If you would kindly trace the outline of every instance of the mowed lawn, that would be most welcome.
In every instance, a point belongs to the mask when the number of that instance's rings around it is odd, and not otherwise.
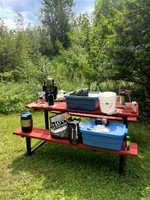
[[[119,159],[119,155],[103,152],[95,152],[95,151],[57,144],[47,142],[41,147],[30,157],[26,157],[26,144],[25,138],[13,135],[13,131],[20,128],[20,113],[17,114],[5,115],[0,114],[0,200],[14,199],[25,200],[83,200],[114,200],[118,199],[127,200],[136,199],[146,200],[150,199],[150,126],[139,123],[130,123],[128,133],[131,137],[131,141],[138,143],[138,157],[127,157],[126,162],[126,176],[120,176],[118,173]],[[42,111],[37,111],[32,113],[34,127],[44,128],[44,115]],[[39,142],[38,140],[32,140],[32,144],[33,146]],[[89,120],[84,118],[83,120]]]

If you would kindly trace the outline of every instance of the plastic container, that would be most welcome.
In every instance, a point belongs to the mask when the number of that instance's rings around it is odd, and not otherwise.
[[[32,131],[33,120],[32,119],[32,114],[28,112],[23,112],[21,115],[21,119],[20,117],[21,123],[21,127],[23,132],[27,133]]]
[[[109,129],[109,131],[108,133],[102,132],[97,132],[97,127],[95,123],[95,121],[88,121],[84,123],[81,123],[80,126],[80,131],[82,135],[82,140],[84,145],[86,145],[100,148],[107,149],[116,150],[120,150],[122,145],[123,139],[127,134],[128,130],[124,124],[116,123],[109,123],[109,126],[108,124],[107,129]]]
[[[133,113],[136,113],[136,106],[137,102],[136,101],[132,101],[132,107]]]
[[[115,112],[116,102],[116,93],[112,92],[102,92],[102,94],[101,92],[99,96],[100,106],[101,112],[109,115],[112,114],[116,113]]]
[[[67,108],[69,109],[86,110],[92,111],[96,110],[99,106],[99,98],[98,98],[100,93],[98,92],[90,92],[89,91],[88,96],[76,96],[70,95],[71,93],[72,92],[68,93],[64,96],[66,100]]]
[[[126,136],[126,141],[125,145],[126,143],[125,149],[126,151],[130,151],[130,143],[131,141],[130,136]]]
[[[81,120],[79,119],[74,119],[68,123],[69,131],[69,142],[73,144],[79,144],[77,143],[81,142],[81,136],[79,126],[79,124]]]

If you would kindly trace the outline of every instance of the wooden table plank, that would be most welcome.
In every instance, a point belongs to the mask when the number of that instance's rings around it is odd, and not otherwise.
[[[97,118],[104,118],[112,120],[122,121],[122,117],[109,116],[107,115],[108,116],[102,115],[89,114],[81,113],[69,112],[70,115],[78,116],[82,117]],[[127,120],[129,122],[137,122],[137,117],[128,117]],[[51,113],[59,114],[58,113],[60,112],[58,111],[51,111]]]
[[[102,113],[100,110],[100,108],[98,108],[94,111],[81,110],[69,109],[67,107],[66,102],[55,102],[53,107],[48,107],[48,103],[46,103],[42,105],[38,103],[33,103],[26,105],[26,108],[39,109],[54,111],[65,111],[75,113],[94,114],[95,115],[105,115],[106,117],[106,114]],[[108,116],[125,117],[136,117],[136,119],[139,115],[138,110],[138,103],[137,106],[136,113],[134,113],[132,112],[131,103],[126,102],[128,103],[125,104],[126,108],[126,109],[122,106],[118,106],[115,108],[123,110],[121,111],[123,112],[112,114],[114,115],[110,115]]]
[[[130,151],[125,151],[125,144],[123,141],[122,147],[120,151],[105,149],[98,148],[90,146],[85,145],[81,143],[77,144],[78,145],[72,144],[70,143],[68,139],[64,139],[56,138],[51,137],[50,132],[49,130],[37,128],[33,128],[32,132],[28,133],[26,133],[22,132],[21,128],[13,132],[13,134],[25,137],[33,138],[47,141],[55,143],[58,143],[67,145],[74,146],[82,148],[90,149],[99,151],[103,151],[112,153],[124,155],[129,156],[135,156],[135,158],[138,154],[137,149],[137,144],[135,143],[131,143],[130,147]]]

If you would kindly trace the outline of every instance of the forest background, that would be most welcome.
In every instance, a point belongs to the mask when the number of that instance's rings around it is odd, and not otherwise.
[[[74,4],[74,0],[43,0],[41,9],[39,15],[42,25],[33,27],[29,24],[25,28],[24,18],[20,13],[16,13],[16,30],[11,30],[5,26],[4,22],[0,19],[0,113],[7,113],[20,112],[25,109],[25,105],[33,101],[37,101],[38,97],[38,92],[42,91],[42,86],[46,77],[53,77],[58,89],[63,89],[69,91],[87,87],[92,91],[115,91],[117,94],[119,89],[129,89],[133,90],[132,94],[132,98],[139,103],[140,117],[141,120],[148,120],[150,107],[150,89],[149,85],[150,79],[150,0],[95,0],[95,8],[91,18],[87,13],[80,15],[73,13],[72,8]]]

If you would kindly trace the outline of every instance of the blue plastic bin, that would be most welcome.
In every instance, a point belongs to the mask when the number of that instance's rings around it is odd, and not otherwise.
[[[77,96],[69,95],[73,92],[69,92],[71,93],[68,93],[64,96],[66,100],[66,104],[68,109],[72,109],[83,110],[95,111],[99,106],[99,99],[98,97],[100,93],[98,92],[90,92],[89,91],[88,96]]]
[[[88,121],[84,123],[80,123],[80,130],[82,134],[82,136],[83,144],[85,145],[102,148],[104,149],[119,150],[121,149],[121,147],[123,140],[124,136],[126,136],[128,132],[128,130],[124,124],[116,123],[109,123],[109,125],[105,127],[109,129],[109,133],[97,132],[96,131],[97,127],[95,123],[95,121]],[[86,129],[90,127],[90,130]]]

